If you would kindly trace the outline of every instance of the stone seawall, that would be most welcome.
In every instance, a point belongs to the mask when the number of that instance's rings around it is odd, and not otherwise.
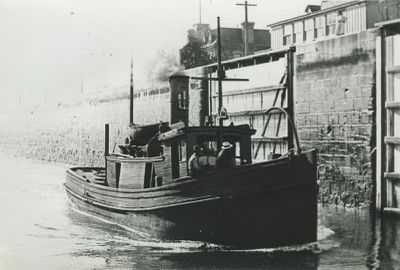
[[[377,32],[374,30],[340,37],[296,47],[296,53],[295,110],[297,126],[303,147],[316,147],[319,151],[319,157],[320,201],[325,202],[344,205],[357,206],[361,204],[367,204],[372,200],[373,182],[373,170],[371,153],[375,145],[374,133],[375,61],[375,47]]]
[[[110,126],[110,152],[114,149],[116,144],[122,144],[128,133],[129,115],[129,100],[128,97],[109,101],[103,99],[86,101],[79,104],[43,109],[38,109],[32,112],[18,111],[2,115],[2,120],[0,124],[0,148],[3,153],[34,159],[53,162],[58,162],[82,166],[104,166],[104,126],[107,122]],[[169,93],[150,94],[149,91],[140,98],[135,99],[135,123],[156,123],[160,121],[168,121],[170,112],[169,105]]]

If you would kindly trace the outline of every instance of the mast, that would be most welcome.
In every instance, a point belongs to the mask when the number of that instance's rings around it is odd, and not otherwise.
[[[208,77],[199,77],[193,76],[189,77],[192,79],[203,80],[214,81],[218,81],[218,108],[217,115],[219,118],[219,126],[223,126],[223,120],[224,120],[221,116],[221,112],[223,108],[222,84],[222,81],[249,81],[249,79],[241,78],[226,78],[225,71],[222,66],[221,40],[220,27],[220,17],[217,17],[217,76],[215,77],[211,77],[211,75]]]
[[[202,17],[201,11],[201,7],[202,9],[201,4],[201,0],[199,0],[199,21],[200,25],[202,21],[201,20],[201,15]]]
[[[217,67],[218,87],[218,114],[220,114],[223,106],[222,91],[222,81],[225,77],[224,70],[222,69],[221,56],[221,44],[220,25],[220,17],[217,17]],[[219,119],[219,126],[223,126],[223,120],[220,116]]]
[[[131,58],[131,65],[130,82],[130,125],[133,125],[134,111],[134,96],[133,79],[133,58]]]

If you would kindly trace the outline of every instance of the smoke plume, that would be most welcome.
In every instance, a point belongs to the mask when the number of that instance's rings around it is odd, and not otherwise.
[[[161,83],[167,82],[170,75],[184,70],[184,66],[179,63],[178,57],[171,52],[163,51],[165,50],[159,50],[157,54],[156,58],[150,62],[148,69],[149,78],[154,82]]]

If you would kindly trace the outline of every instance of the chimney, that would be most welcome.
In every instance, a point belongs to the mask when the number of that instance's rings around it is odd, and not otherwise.
[[[242,25],[242,39],[244,44],[245,50],[247,46],[247,52],[245,52],[245,55],[249,55],[253,53],[254,51],[254,44],[255,40],[254,31],[254,22],[244,22],[240,25]],[[246,42],[246,31],[247,33],[247,44],[245,44]]]

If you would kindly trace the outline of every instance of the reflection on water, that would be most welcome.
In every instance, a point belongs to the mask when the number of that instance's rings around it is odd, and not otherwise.
[[[400,264],[400,221],[396,219],[377,219],[374,214],[366,211],[320,207],[319,216],[319,244],[292,248],[251,250],[231,250],[224,247],[196,242],[156,242],[113,224],[107,223],[73,210],[69,204],[63,186],[66,169],[62,166],[0,156],[1,181],[0,196],[0,269],[168,269],[261,269],[396,269]]]

